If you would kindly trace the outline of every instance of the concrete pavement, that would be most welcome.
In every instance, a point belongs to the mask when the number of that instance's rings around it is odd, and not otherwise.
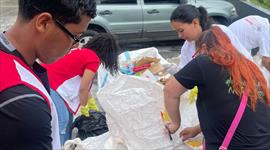
[[[18,10],[18,0],[0,0],[0,31],[4,31],[5,30],[12,25],[16,18],[16,17]]]

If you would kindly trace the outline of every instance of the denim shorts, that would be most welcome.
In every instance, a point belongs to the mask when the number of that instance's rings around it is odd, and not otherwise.
[[[57,92],[51,89],[50,92],[51,97],[55,105],[57,112],[59,125],[59,129],[61,145],[64,145],[65,141],[69,140],[71,137],[71,128],[73,120],[73,116],[71,112],[69,111],[64,102],[64,101]]]

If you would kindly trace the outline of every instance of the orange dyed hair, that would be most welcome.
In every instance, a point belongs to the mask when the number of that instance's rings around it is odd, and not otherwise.
[[[197,51],[196,56],[203,54],[210,56],[214,63],[221,65],[228,69],[232,82],[232,87],[234,91],[239,97],[243,94],[244,88],[248,88],[249,94],[249,98],[252,110],[256,111],[255,110],[257,101],[260,99],[264,100],[270,107],[270,92],[265,79],[263,75],[257,66],[257,65],[238,52],[238,51],[232,44],[230,40],[226,34],[217,26],[213,26],[208,30],[204,31],[200,37],[196,42]],[[263,91],[264,95],[259,95],[259,91]]]

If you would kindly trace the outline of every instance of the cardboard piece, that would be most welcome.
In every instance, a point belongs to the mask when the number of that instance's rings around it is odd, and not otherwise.
[[[149,57],[144,57],[139,60],[135,61],[134,65],[135,67],[144,65],[145,64],[153,63],[157,63],[161,60],[159,58]]]
[[[165,69],[159,62],[157,63],[151,63],[151,65],[148,69],[155,75],[159,73],[164,71]]]

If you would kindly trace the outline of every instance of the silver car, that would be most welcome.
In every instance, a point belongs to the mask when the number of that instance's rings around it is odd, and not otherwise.
[[[92,20],[85,35],[90,37],[97,33],[102,32],[109,32],[116,35],[120,41],[152,41],[169,40],[173,40],[178,39],[177,34],[173,30],[170,25],[170,16],[172,12],[178,5],[183,4],[191,4],[197,6],[197,7],[202,6],[206,8],[210,16],[217,22],[225,25],[229,24],[231,20],[237,17],[236,9],[231,3],[221,0],[97,0],[97,17]],[[83,39],[84,42],[87,39]]]

